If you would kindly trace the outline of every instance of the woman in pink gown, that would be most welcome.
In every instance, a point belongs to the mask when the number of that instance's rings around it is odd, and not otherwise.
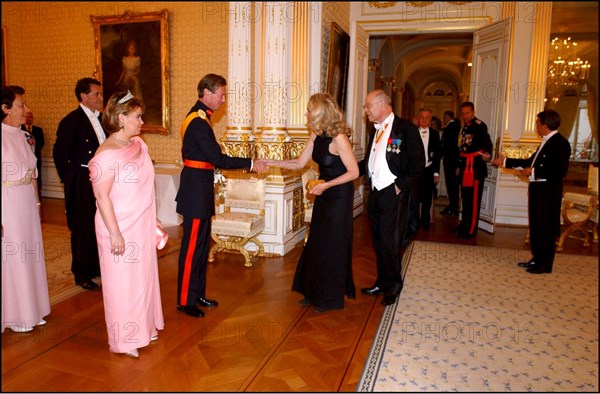
[[[153,340],[157,339],[158,331],[164,328],[159,282],[156,246],[156,218],[154,184],[154,168],[146,145],[140,137],[142,122],[143,104],[129,93],[116,93],[109,99],[103,118],[103,127],[111,134],[97,151],[94,157],[89,163],[90,175],[98,209],[95,219],[95,226],[99,252],[105,313],[110,351],[139,357],[138,349],[146,346]]]
[[[24,101],[24,89],[17,86],[4,86],[2,90],[2,211],[2,334],[7,326],[16,332],[31,332],[34,326],[47,324],[43,318],[50,313],[50,307],[45,260],[39,212],[40,204],[37,191],[37,175],[36,159],[20,127],[26,120],[26,115],[29,111]]]

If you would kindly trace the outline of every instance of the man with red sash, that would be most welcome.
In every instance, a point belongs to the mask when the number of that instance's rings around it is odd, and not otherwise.
[[[470,102],[463,102],[460,107],[460,116],[464,126],[459,134],[460,166],[459,164],[462,204],[462,211],[461,222],[457,229],[457,235],[462,238],[472,238],[476,236],[477,232],[484,182],[487,175],[487,167],[486,162],[491,160],[493,145],[485,123],[474,116],[474,104]]]
[[[196,306],[213,307],[218,305],[218,301],[206,299],[206,273],[211,231],[211,217],[215,214],[214,193],[214,169],[243,169],[263,172],[268,168],[263,160],[252,161],[251,159],[233,157],[223,154],[212,129],[211,116],[225,101],[226,93],[226,81],[224,77],[214,74],[207,74],[198,83],[198,100],[189,112],[182,126],[182,155],[184,162],[178,193],[176,197],[177,207],[176,211],[183,216],[183,224],[184,228],[179,260],[177,307],[181,311],[193,317],[204,317],[204,312]]]

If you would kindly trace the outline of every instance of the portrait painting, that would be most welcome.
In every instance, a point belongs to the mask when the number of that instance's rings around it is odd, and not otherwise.
[[[327,73],[326,91],[335,98],[342,112],[346,110],[347,85],[347,81],[349,62],[349,55],[350,37],[337,23],[332,22],[330,36]]]
[[[165,134],[169,133],[169,101],[168,48],[168,12],[165,8],[163,11],[144,13],[126,13],[120,16],[91,16],[95,34],[96,62],[96,78],[102,82],[105,104],[113,93],[128,90],[137,98],[143,101],[145,108],[143,116],[144,124],[141,131]]]

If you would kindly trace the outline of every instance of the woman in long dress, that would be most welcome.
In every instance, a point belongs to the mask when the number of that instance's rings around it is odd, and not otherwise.
[[[26,120],[26,115],[30,112],[24,101],[24,89],[17,86],[4,86],[2,90],[2,212],[2,333],[7,326],[16,332],[30,332],[34,326],[47,324],[44,319],[50,312],[50,305],[40,218],[40,203],[37,190],[37,175],[36,158],[20,127]]]
[[[109,100],[103,118],[103,127],[111,134],[97,151],[93,159],[89,162],[90,176],[98,209],[95,219],[95,226],[99,252],[105,313],[110,351],[139,358],[138,349],[146,346],[153,340],[157,339],[158,331],[164,328],[159,282],[156,246],[156,217],[154,183],[154,168],[146,145],[139,136],[142,124],[143,103],[129,93],[114,93]]]
[[[355,298],[355,288],[352,276],[352,247],[353,227],[352,216],[354,188],[352,181],[359,177],[359,169],[349,139],[350,129],[343,120],[343,115],[333,97],[328,94],[318,93],[309,98],[306,111],[307,125],[311,132],[307,143],[297,160],[268,160],[268,165],[279,166],[289,169],[302,169],[311,159],[319,165],[320,179],[324,181],[311,188],[310,193],[316,195],[308,239],[297,266],[292,289],[304,295],[304,299],[298,302],[302,305],[313,305],[317,314],[332,309],[344,309],[344,297]]]

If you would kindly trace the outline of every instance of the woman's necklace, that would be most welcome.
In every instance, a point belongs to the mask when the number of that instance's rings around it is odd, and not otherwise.
[[[115,139],[120,143],[125,146],[129,145],[130,143],[131,145],[131,139],[127,141],[123,140],[124,139],[119,138],[119,136],[115,134]]]

